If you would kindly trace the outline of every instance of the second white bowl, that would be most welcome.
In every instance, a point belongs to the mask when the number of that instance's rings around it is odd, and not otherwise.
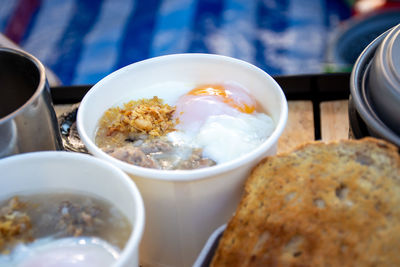
[[[87,155],[77,153],[65,152],[32,152],[8,157],[4,159],[0,160],[0,171],[1,175],[0,180],[0,201],[15,195],[38,193],[67,192],[80,192],[99,197],[107,201],[125,215],[128,220],[132,225],[132,231],[127,242],[118,259],[112,267],[118,267],[139,266],[139,244],[143,235],[145,220],[145,215],[143,201],[139,192],[135,185],[125,173],[111,164],[97,158]]]

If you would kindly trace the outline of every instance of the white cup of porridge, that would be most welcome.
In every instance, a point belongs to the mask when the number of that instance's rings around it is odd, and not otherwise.
[[[0,199],[3,209],[11,197],[18,196],[26,210],[18,210],[19,214],[28,213],[32,227],[35,232],[33,241],[13,247],[8,255],[0,255],[0,266],[7,266],[114,266],[138,266],[139,260],[139,245],[144,231],[145,217],[143,201],[139,191],[132,180],[123,171],[109,163],[91,156],[72,152],[32,152],[9,157],[0,161]],[[74,236],[77,230],[82,231],[78,237]],[[122,247],[117,249],[115,244],[122,243]],[[0,206],[0,214],[5,212]],[[70,228],[63,228],[66,224]],[[7,248],[0,246],[0,250]]]
[[[276,153],[278,139],[284,129],[287,119],[287,102],[279,85],[264,71],[246,62],[228,57],[208,54],[177,54],[153,58],[132,64],[114,72],[97,83],[87,94],[82,101],[78,111],[77,124],[80,136],[90,153],[117,166],[130,175],[138,187],[143,197],[146,210],[146,228],[140,248],[140,257],[142,265],[161,266],[191,266],[207,239],[214,229],[223,224],[231,217],[241,196],[244,182],[252,167],[264,157]],[[273,124],[267,138],[245,153],[209,167],[189,170],[164,170],[141,167],[116,159],[98,147],[95,140],[100,120],[107,109],[134,100],[151,98],[155,95],[170,105],[174,105],[179,98],[194,87],[208,84],[216,85],[231,84],[239,84],[256,100],[262,112],[268,115]],[[213,150],[223,158],[244,145],[230,141],[225,141],[223,135],[216,133],[214,141],[213,135],[206,137],[221,147]],[[239,121],[233,118],[233,124]]]

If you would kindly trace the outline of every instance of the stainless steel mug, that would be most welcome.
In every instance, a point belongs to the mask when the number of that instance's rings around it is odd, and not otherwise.
[[[0,158],[19,153],[44,150],[62,150],[62,143],[56,115],[52,103],[49,86],[46,79],[45,68],[38,59],[25,52],[8,48],[0,48]]]

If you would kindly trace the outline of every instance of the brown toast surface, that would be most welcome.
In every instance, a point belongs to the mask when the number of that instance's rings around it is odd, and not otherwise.
[[[253,170],[246,182],[244,195],[233,217],[229,222],[212,261],[212,266],[400,266],[400,158],[397,147],[380,140],[369,138],[358,140],[350,140],[328,143],[317,142],[306,144],[289,153],[265,158]]]

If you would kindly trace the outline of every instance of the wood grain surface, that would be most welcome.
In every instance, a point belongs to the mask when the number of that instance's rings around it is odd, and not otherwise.
[[[288,152],[299,145],[305,142],[314,140],[314,127],[313,110],[313,106],[311,101],[289,101],[288,104],[289,111],[288,114],[288,119],[286,127],[282,135],[279,140],[278,145],[278,153]]]
[[[348,100],[343,100],[339,101],[329,101],[320,103],[321,125],[321,139],[324,141],[328,141],[344,139],[348,139],[349,133],[348,105]]]

